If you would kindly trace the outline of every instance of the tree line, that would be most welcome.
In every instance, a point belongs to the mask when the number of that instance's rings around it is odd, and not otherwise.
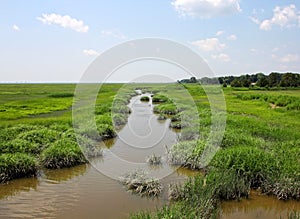
[[[262,73],[258,73],[249,75],[249,74],[238,76],[224,76],[215,78],[211,78],[205,77],[197,80],[194,76],[189,79],[184,79],[177,82],[179,83],[195,83],[199,82],[202,84],[222,84],[225,88],[228,84],[232,87],[249,87],[253,86],[264,87],[300,87],[300,73],[289,73],[291,72],[283,73],[273,72],[268,75]]]

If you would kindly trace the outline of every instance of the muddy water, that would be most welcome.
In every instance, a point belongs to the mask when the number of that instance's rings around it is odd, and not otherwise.
[[[281,201],[274,197],[264,195],[257,191],[252,190],[250,194],[250,199],[244,199],[240,201],[229,201],[222,203],[221,208],[221,219],[273,219],[288,218],[288,214],[293,211],[300,211],[300,201]]]

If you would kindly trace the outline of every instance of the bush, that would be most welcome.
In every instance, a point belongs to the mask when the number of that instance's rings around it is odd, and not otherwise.
[[[37,162],[33,156],[21,153],[16,153],[12,154],[8,153],[6,154],[1,154],[0,157],[0,183],[2,183],[12,179],[31,176],[35,176],[37,173]]]

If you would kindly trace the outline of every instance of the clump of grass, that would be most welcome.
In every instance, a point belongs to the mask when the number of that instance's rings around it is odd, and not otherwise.
[[[146,162],[151,165],[158,165],[162,164],[162,157],[154,154],[151,155],[146,158]]]
[[[239,173],[232,169],[224,170],[220,170],[214,169],[216,170],[211,170],[206,177],[206,184],[213,187],[215,196],[220,200],[234,200],[243,198],[247,198],[249,197],[250,189],[250,181],[244,175]]]
[[[274,195],[280,200],[287,200],[289,199],[300,200],[300,181],[294,178],[290,178],[285,176],[282,176],[278,177],[269,177],[268,180],[264,181],[261,187],[262,188],[262,192],[266,193],[264,194]]]
[[[146,196],[153,197],[158,196],[162,191],[162,186],[158,179],[150,178],[148,178],[145,172],[141,170],[137,170],[132,172],[127,173],[120,177],[120,182],[127,187],[127,189],[133,192],[142,196]]]
[[[162,114],[160,114],[157,119],[160,120],[166,120],[166,116],[165,116]]]
[[[121,126],[126,124],[127,122],[128,114],[118,113],[114,113],[112,116],[113,124],[116,126]]]
[[[168,161],[173,165],[177,165],[188,168],[193,169],[198,169],[202,168],[201,165],[200,158],[205,146],[204,142],[200,141],[194,141],[183,141],[173,145],[167,152],[168,154]]]
[[[163,95],[159,94],[155,94],[154,96],[153,94],[152,101],[154,103],[163,103],[171,101],[169,99],[169,98]]]
[[[16,138],[16,139],[9,141],[0,146],[1,152],[4,153],[15,153],[19,152],[22,153],[39,154],[39,153],[41,150],[41,148],[39,144],[32,142],[20,138]]]
[[[32,125],[24,124],[19,124],[21,125],[12,126],[14,127],[9,127],[1,129],[0,134],[0,144],[4,143],[5,142],[16,138],[16,136],[20,134],[25,132],[34,130],[44,128],[44,127]]]
[[[44,167],[51,169],[56,169],[66,167],[70,167],[81,164],[86,163],[86,160],[79,147],[76,142],[72,141],[68,139],[62,139],[55,142],[48,148],[42,152],[41,157],[41,161]]]
[[[157,212],[150,218],[212,218],[216,217],[217,213],[216,209],[218,201],[214,195],[214,191],[211,186],[206,185],[205,178],[199,175],[195,177],[190,178],[182,185],[170,185],[169,190],[169,200],[177,201],[168,206],[165,206]]]
[[[13,154],[8,153],[4,154],[0,154],[0,183],[2,183],[12,179],[31,176],[35,176],[37,173],[38,165],[36,159],[32,156],[27,154],[21,153],[15,153]]]
[[[97,130],[103,141],[103,139],[105,139],[112,138],[116,136],[116,132],[113,127],[113,126],[106,124],[97,124]]]
[[[142,96],[140,99],[141,101],[148,102],[150,101],[150,98],[147,96]]]
[[[275,157],[271,154],[260,149],[252,147],[231,147],[231,148],[219,150],[215,156],[210,164],[210,166],[214,167],[220,170],[228,170],[232,169],[240,175],[245,177],[250,183],[252,188],[257,188],[261,186],[264,181],[268,179],[269,176],[275,176],[279,171]]]
[[[21,146],[25,146],[24,143],[28,143],[28,146],[30,151],[29,152],[33,153],[38,154],[43,150],[48,147],[48,146],[59,138],[60,133],[56,131],[46,128],[42,128],[44,129],[38,129],[22,133],[17,136],[18,140],[19,138],[21,140],[17,143],[22,143]]]
[[[182,128],[181,131],[180,140],[184,141],[188,141],[195,140],[199,138],[199,130],[191,125],[187,127],[185,125],[183,129],[182,126],[180,127]]]
[[[153,109],[154,113],[164,114],[169,115],[174,115],[178,113],[178,111],[176,105],[172,103],[163,103],[165,104],[160,104],[154,107]]]

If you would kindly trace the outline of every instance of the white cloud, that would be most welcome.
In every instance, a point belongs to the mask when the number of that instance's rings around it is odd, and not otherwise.
[[[13,25],[12,29],[13,27],[13,30],[18,31],[20,31],[20,29],[17,25]]]
[[[84,49],[83,52],[85,55],[92,56],[97,56],[100,54],[98,52],[92,49]]]
[[[234,40],[232,41],[236,40],[237,40],[237,39],[236,35],[233,34],[227,37],[228,40]]]
[[[239,4],[239,0],[173,0],[172,4],[176,11],[182,16],[188,16],[204,18],[208,18],[226,15],[237,13],[242,11]]]
[[[254,21],[254,23],[259,25],[261,23],[259,19],[255,17],[251,17],[253,16],[249,17],[252,21],[253,23]]]
[[[219,36],[225,33],[226,32],[221,30],[215,33],[217,34],[214,35]]]
[[[226,48],[226,44],[222,44],[218,39],[219,38],[207,38],[207,39],[195,41],[192,42],[192,45],[197,46],[200,50],[205,51],[220,51]]]
[[[267,31],[272,29],[272,26],[277,25],[281,27],[281,28],[288,27],[292,27],[297,25],[297,22],[299,26],[300,24],[300,13],[297,9],[295,5],[291,4],[291,5],[283,7],[276,6],[273,11],[273,17],[269,19],[263,20],[262,22],[258,22],[256,23],[260,25],[260,29]]]
[[[126,36],[124,34],[117,30],[105,30],[101,31],[101,34],[104,36],[109,36],[120,39],[126,39]]]
[[[298,55],[294,54],[288,54],[286,55],[281,58],[280,59],[281,62],[287,63],[292,62],[296,62],[300,60],[300,57]]]
[[[220,54],[210,56],[214,59],[217,59],[224,62],[229,62],[230,61],[230,57],[228,55],[224,53],[220,53]]]
[[[44,14],[40,17],[37,17],[37,19],[43,22],[43,23],[51,25],[52,24],[56,24],[61,26],[65,28],[69,28],[78,32],[84,32],[82,33],[88,32],[89,28],[87,25],[86,26],[82,20],[78,20],[67,15],[62,16],[62,15],[51,13],[53,14]]]
[[[272,50],[272,52],[275,52],[279,50],[279,48],[278,47],[274,47]]]
[[[253,48],[249,50],[254,53],[257,52],[257,49]]]

